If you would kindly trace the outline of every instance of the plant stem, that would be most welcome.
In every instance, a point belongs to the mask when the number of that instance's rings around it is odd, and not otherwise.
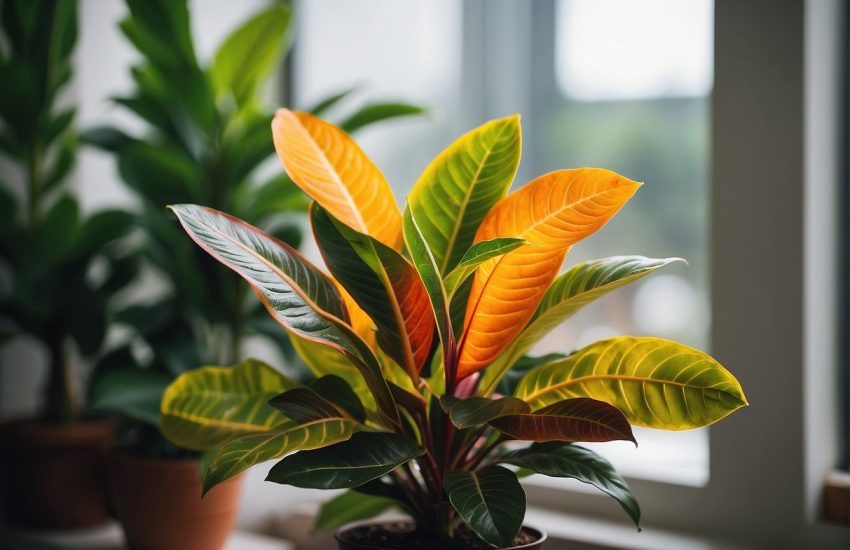
[[[485,458],[499,445],[506,441],[506,437],[501,434],[489,444],[484,446],[473,458],[467,469],[471,471],[478,467]]]
[[[40,143],[37,141],[32,144],[29,156],[28,174],[29,178],[28,209],[28,214],[30,225],[33,231],[36,231],[40,221],[41,193],[43,185],[44,174],[43,159],[43,151]]]
[[[69,362],[64,347],[64,339],[60,337],[52,339],[48,344],[50,366],[44,415],[46,420],[53,423],[71,423],[79,419],[79,405],[77,397],[77,390]]]

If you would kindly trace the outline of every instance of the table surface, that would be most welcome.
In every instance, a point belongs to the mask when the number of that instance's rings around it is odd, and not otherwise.
[[[127,550],[120,526],[114,522],[101,527],[71,531],[61,531],[45,532],[8,530],[0,526],[0,548],[14,550]],[[294,550],[294,546],[284,540],[242,531],[234,531],[223,550]]]

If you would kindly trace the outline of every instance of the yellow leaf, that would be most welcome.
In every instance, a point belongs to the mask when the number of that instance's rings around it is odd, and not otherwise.
[[[522,239],[528,243],[504,255],[486,262],[478,268],[469,297],[459,349],[458,379],[463,378],[489,365],[517,335],[530,319],[549,286],[558,273],[569,247],[601,228],[632,196],[641,184],[605,169],[584,168],[556,171],[540,177],[500,201],[489,213],[477,231],[475,242],[507,237]]]
[[[396,250],[400,250],[402,242],[401,217],[391,189],[385,177],[349,135],[335,126],[303,112],[279,109],[272,123],[272,128],[275,147],[286,172],[299,187],[335,217],[355,230],[371,236]]]

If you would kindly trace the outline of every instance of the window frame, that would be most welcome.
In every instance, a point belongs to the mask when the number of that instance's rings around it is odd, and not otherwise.
[[[703,488],[632,478],[628,480],[642,506],[648,526],[713,537],[720,533],[728,541],[772,547],[837,547],[850,541],[849,532],[819,522],[819,498],[822,481],[838,456],[835,386],[837,341],[834,304],[837,299],[835,250],[821,244],[837,242],[835,150],[830,115],[836,106],[833,85],[840,2],[809,0],[715,0],[715,83],[712,99],[710,257],[713,355],[737,374],[753,406],[710,428],[710,480]],[[541,45],[553,44],[555,0],[521,3],[508,0],[470,0],[464,6],[465,113],[477,121],[518,106],[533,115],[522,122],[529,128],[546,98],[530,97],[523,79],[553,79],[554,47],[549,59]],[[545,510],[623,521],[621,510],[606,496],[527,484],[529,503]],[[558,90],[554,85],[533,87],[537,90]],[[525,153],[533,155],[536,147],[529,143]],[[495,67],[499,70],[487,74],[481,67]],[[513,40],[503,39],[509,27]]]

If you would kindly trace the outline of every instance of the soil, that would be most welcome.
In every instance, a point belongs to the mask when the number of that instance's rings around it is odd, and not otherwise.
[[[493,550],[493,547],[479,538],[470,530],[464,526],[457,530],[453,539],[449,540],[443,538],[434,532],[418,530],[409,522],[389,522],[386,523],[360,526],[344,532],[344,541],[352,543],[370,545],[389,550]],[[523,528],[514,539],[511,547],[520,546],[538,541],[537,535]]]

